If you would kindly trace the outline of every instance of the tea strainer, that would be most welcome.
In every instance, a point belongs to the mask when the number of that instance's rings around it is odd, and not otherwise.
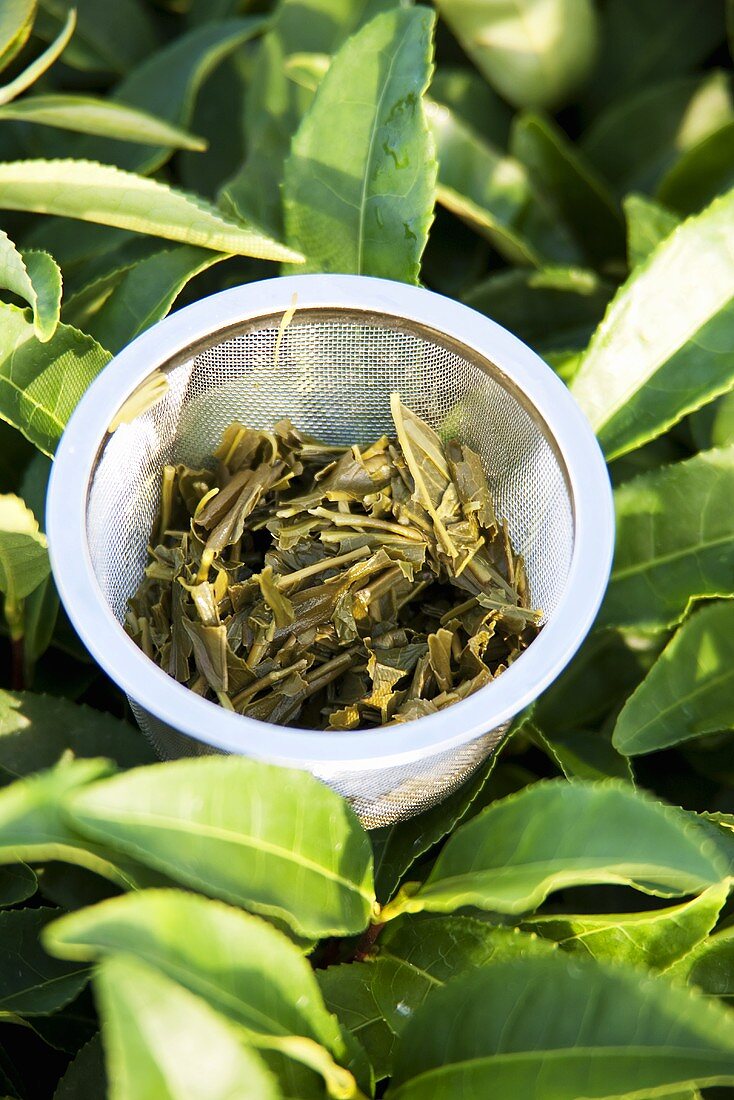
[[[67,613],[92,655],[128,696],[139,725],[164,758],[230,751],[310,771],[349,800],[367,828],[388,824],[430,807],[462,783],[497,746],[513,717],[539,695],[565,667],[592,625],[608,580],[613,548],[613,505],[605,463],[591,429],[564,385],[547,365],[515,336],[475,310],[424,289],[362,276],[304,275],[251,283],[208,297],[171,315],[139,336],[102,371],[75,410],[57,450],[48,494],[47,523],[54,576]],[[200,464],[214,449],[224,428],[235,418],[255,427],[268,427],[283,416],[327,443],[369,442],[392,429],[389,400],[392,391],[444,436],[458,438],[481,454],[499,513],[507,519],[514,548],[525,556],[532,605],[544,611],[544,627],[526,652],[488,687],[434,715],[365,732],[321,732],[286,728],[242,717],[196,695],[155,666],[122,630],[127,601],[140,581],[159,497],[162,465],[172,463]],[[294,302],[296,310],[275,351],[281,319]]]

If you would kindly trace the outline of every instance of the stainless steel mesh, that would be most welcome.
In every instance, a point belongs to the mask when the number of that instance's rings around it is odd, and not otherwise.
[[[235,417],[255,427],[265,427],[284,416],[326,442],[367,442],[392,429],[388,400],[392,391],[445,437],[457,437],[481,453],[500,514],[507,518],[514,547],[525,556],[533,604],[551,617],[566,585],[574,544],[573,507],[565,468],[543,422],[530,403],[495,366],[433,330],[387,316],[344,310],[302,310],[285,330],[276,365],[275,348],[280,315],[261,318],[237,331],[217,332],[184,359],[163,365],[170,386],[161,401],[109,435],[99,451],[90,484],[87,512],[88,549],[99,586],[115,617],[122,622],[127,601],[138,585],[146,560],[146,547],[158,505],[161,466],[165,463],[200,463],[212,451],[224,429]],[[432,805],[465,780],[497,744],[504,730],[496,728],[449,752],[428,751],[420,762],[365,771],[336,766],[314,772],[351,801],[367,827],[389,823]],[[135,705],[138,723],[165,757],[210,753],[206,728],[197,742]],[[216,724],[218,708],[211,703],[211,722]]]

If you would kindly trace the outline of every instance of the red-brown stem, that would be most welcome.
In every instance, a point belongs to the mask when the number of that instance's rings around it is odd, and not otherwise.
[[[384,926],[381,922],[369,926],[358,943],[353,956],[353,961],[364,961],[371,953]]]

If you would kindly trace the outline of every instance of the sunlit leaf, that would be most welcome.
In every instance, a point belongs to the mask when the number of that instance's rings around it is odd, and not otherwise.
[[[61,291],[61,272],[52,257],[44,251],[25,251],[22,255],[7,235],[0,229],[0,290],[8,290],[26,300],[33,310],[35,335],[44,342],[50,339],[54,332],[59,319]]]
[[[436,171],[432,145],[421,101],[430,74],[433,15],[425,8],[392,11],[376,18],[347,42],[337,54],[293,140],[291,155],[285,166],[283,191],[286,229],[289,243],[308,257],[303,271],[332,271],[379,276],[417,282],[420,260],[432,217]],[[367,100],[349,100],[349,92],[355,85],[364,90]]]
[[[9,103],[19,95],[33,85],[54,63],[64,51],[74,32],[76,24],[76,13],[73,9],[68,12],[66,20],[58,35],[48,48],[7,84],[0,86],[0,106]]]
[[[12,638],[20,638],[23,634],[23,612],[22,601],[27,597],[43,582],[50,570],[46,539],[40,532],[36,519],[20,498],[13,495],[0,495],[0,592],[4,597],[4,612]]]
[[[712,203],[701,215],[690,218],[661,243],[618,291],[593,339],[572,384],[572,391],[590,420],[609,458],[617,457],[656,437],[685,415],[729,389],[734,383],[734,357],[730,337],[734,321],[734,258],[728,244],[734,225],[734,191]]]
[[[629,267],[633,268],[644,261],[657,247],[680,223],[679,217],[657,202],[642,195],[630,194],[624,199],[624,208],[627,225],[627,244]]]
[[[36,0],[5,0],[0,10],[0,70],[6,67],[24,45],[30,35],[36,10]]]

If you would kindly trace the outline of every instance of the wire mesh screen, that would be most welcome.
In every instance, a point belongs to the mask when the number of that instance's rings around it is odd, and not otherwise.
[[[276,351],[279,317],[264,319],[233,336],[212,335],[210,345],[167,370],[168,390],[156,404],[116,430],[101,447],[90,488],[87,517],[89,551],[97,581],[118,622],[143,573],[149,536],[158,507],[161,467],[166,463],[200,464],[210,453],[233,418],[255,427],[269,427],[284,415],[314,436],[330,443],[369,442],[392,429],[388,397],[397,389],[403,402],[445,437],[456,437],[481,454],[499,513],[507,518],[514,548],[525,556],[532,603],[550,617],[565,587],[573,548],[573,513],[563,465],[528,399],[517,394],[497,369],[436,334],[385,316],[299,310]],[[432,805],[466,778],[495,746],[503,731],[492,730],[448,755],[427,752],[424,761],[394,768],[353,772],[331,768],[320,776],[352,801],[366,825],[384,824]],[[137,719],[164,756],[175,756],[208,751],[206,730],[201,730],[201,745],[137,708]],[[211,723],[217,721],[217,706],[212,704]]]

